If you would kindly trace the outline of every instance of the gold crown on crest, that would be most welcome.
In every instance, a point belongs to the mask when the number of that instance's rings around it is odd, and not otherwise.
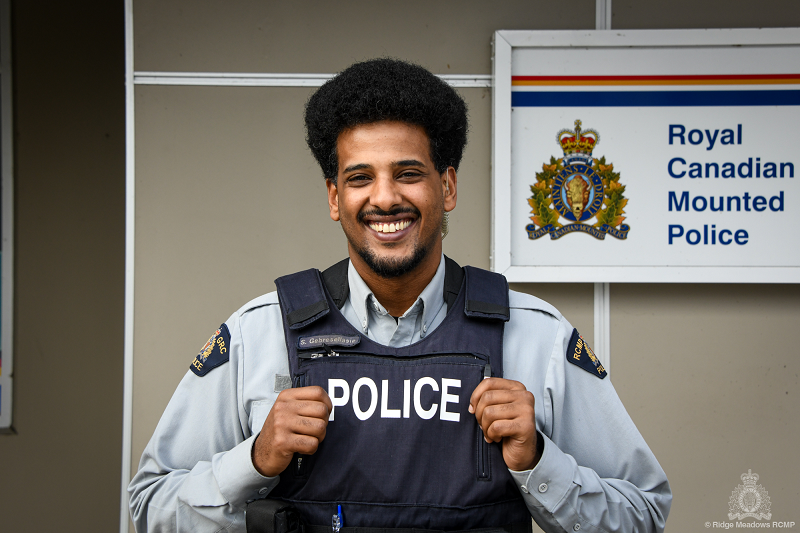
[[[575,130],[563,129],[557,133],[556,138],[564,153],[565,164],[575,161],[589,162],[591,158],[594,147],[599,143],[600,137],[598,132],[593,129],[581,130],[581,120],[575,120]]]

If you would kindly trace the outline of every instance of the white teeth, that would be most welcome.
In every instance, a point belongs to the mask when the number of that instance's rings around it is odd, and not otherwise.
[[[392,233],[406,229],[411,223],[409,219],[390,223],[373,223],[369,224],[370,228],[376,231],[384,233]]]

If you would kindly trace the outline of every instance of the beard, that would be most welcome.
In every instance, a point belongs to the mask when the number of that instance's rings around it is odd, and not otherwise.
[[[421,236],[424,240],[415,243],[411,254],[405,257],[397,258],[384,258],[379,256],[363,242],[357,242],[348,235],[345,230],[350,245],[373,272],[384,279],[396,278],[414,270],[428,256],[436,241],[437,234],[433,233],[430,237]],[[357,221],[362,224],[365,218],[372,215],[385,216],[394,216],[405,213],[415,214],[418,221],[421,214],[418,209],[410,207],[393,209],[387,212],[379,209],[373,209],[367,212],[362,212],[357,215]],[[441,228],[441,223],[434,226]]]
[[[385,279],[389,279],[399,277],[415,269],[423,260],[428,254],[429,248],[418,244],[414,247],[413,252],[410,256],[403,258],[380,258],[368,247],[352,245],[356,252],[373,272]]]

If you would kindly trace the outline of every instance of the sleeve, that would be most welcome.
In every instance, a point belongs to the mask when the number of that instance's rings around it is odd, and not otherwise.
[[[544,444],[543,456],[533,470],[521,472],[510,471],[535,521],[545,532],[576,531],[604,532],[617,531],[662,532],[673,499],[666,475],[626,411],[609,379],[601,367],[599,371],[567,361],[568,350],[573,349],[577,333],[567,321],[560,318],[543,383],[537,393],[537,427]]]
[[[247,502],[267,494],[278,483],[278,478],[263,477],[253,467],[250,451],[257,435],[251,435],[237,394],[243,350],[237,314],[225,324],[230,332],[230,358],[200,377],[189,371],[179,384],[142,456],[139,467],[128,488],[131,516],[137,532],[245,531],[244,510]]]

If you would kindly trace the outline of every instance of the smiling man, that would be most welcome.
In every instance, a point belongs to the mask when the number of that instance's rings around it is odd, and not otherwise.
[[[419,66],[384,58],[351,66],[314,93],[306,107],[307,142],[324,173],[331,219],[340,222],[348,242],[348,258],[322,272],[312,269],[278,278],[276,291],[247,303],[216,330],[194,361],[163,415],[129,487],[131,512],[137,531],[245,531],[325,533],[329,532],[378,533],[421,531],[531,531],[531,517],[546,531],[662,531],[672,499],[666,476],[622,406],[597,356],[556,309],[535,297],[510,291],[503,276],[471,267],[460,267],[441,253],[446,214],[457,206],[457,172],[468,134],[466,106],[454,89]]]

